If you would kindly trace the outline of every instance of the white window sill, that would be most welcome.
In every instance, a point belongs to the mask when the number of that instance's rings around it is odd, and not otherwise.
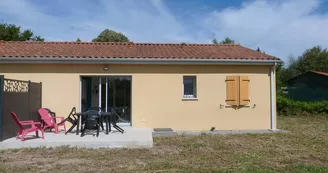
[[[182,101],[198,101],[198,98],[182,98]]]

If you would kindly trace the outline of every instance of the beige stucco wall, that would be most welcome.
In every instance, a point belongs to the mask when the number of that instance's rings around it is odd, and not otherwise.
[[[270,66],[229,66],[209,65],[205,66],[179,65],[109,65],[109,71],[103,72],[103,65],[34,65],[12,64],[0,64],[0,75],[5,75],[6,78],[25,80],[30,80],[36,82],[42,82],[43,93],[42,94],[42,106],[47,107],[55,111],[58,115],[67,116],[73,106],[79,109],[80,103],[80,75],[127,75],[132,76],[132,127],[172,128],[176,130],[209,130],[212,126],[222,130],[243,129],[270,129]],[[226,88],[225,79],[227,75],[245,75],[249,76],[250,82],[250,106],[236,110],[225,106],[226,92]],[[197,94],[198,100],[183,101],[183,75],[193,75],[197,76]]]

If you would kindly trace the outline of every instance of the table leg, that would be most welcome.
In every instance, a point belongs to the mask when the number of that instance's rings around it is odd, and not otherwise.
[[[108,120],[109,128],[109,132],[111,132],[111,116],[108,116]]]
[[[109,120],[107,115],[106,118],[106,134],[109,134],[108,127],[109,129],[108,125],[109,127]]]
[[[76,135],[80,135],[79,134],[80,128],[79,130],[80,122],[80,116],[78,116],[78,120],[77,124]]]

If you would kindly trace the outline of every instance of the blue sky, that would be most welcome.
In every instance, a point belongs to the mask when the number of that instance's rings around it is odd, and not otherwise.
[[[58,0],[54,1],[36,0],[0,0],[0,21],[20,25],[24,29],[32,29],[35,34],[43,37],[48,41],[74,41],[79,37],[83,41],[90,41],[106,28],[112,29],[124,33],[131,40],[135,42],[141,42],[210,43],[214,37],[221,40],[228,36],[242,45],[254,49],[260,47],[262,51],[286,60],[291,56],[299,56],[306,49],[316,45],[328,47],[328,0],[211,0],[105,0]]]

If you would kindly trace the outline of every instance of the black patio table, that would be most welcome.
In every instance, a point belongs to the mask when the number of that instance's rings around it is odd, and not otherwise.
[[[106,125],[106,134],[110,134],[109,133],[111,130],[110,122],[111,120],[111,116],[114,114],[111,112],[99,112],[99,115],[102,117],[99,117],[105,119]],[[78,121],[77,126],[76,135],[79,135],[80,129],[79,130],[80,126],[80,120],[82,116],[86,116],[87,114],[87,112],[78,112],[73,115],[79,116],[78,117]]]

